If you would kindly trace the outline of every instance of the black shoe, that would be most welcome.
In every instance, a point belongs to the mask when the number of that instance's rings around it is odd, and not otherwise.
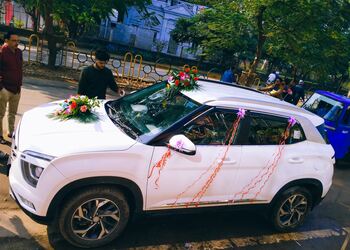
[[[5,144],[8,142],[2,137],[4,136],[0,136],[0,144]]]

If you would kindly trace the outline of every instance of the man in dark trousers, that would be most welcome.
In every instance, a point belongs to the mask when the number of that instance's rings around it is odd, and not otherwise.
[[[103,50],[97,50],[95,54],[95,63],[87,67],[82,70],[79,82],[78,90],[78,94],[87,96],[91,98],[97,97],[99,99],[106,99],[106,90],[108,86],[115,92],[118,93],[118,87],[115,81],[112,71],[106,67],[105,67],[108,62],[110,58],[109,54]],[[118,94],[123,95],[122,91]]]
[[[22,79],[23,78],[22,67],[23,62],[22,51],[18,49],[19,37],[13,32],[9,31],[5,36],[5,43],[0,49],[0,143],[2,144],[6,143],[3,137],[3,118],[5,114],[7,105],[8,105],[8,132],[7,136],[11,138],[14,131],[15,118],[18,108],[21,93]]]
[[[301,98],[303,102],[305,101],[305,97],[304,82],[303,80],[300,80],[298,84],[292,89],[293,93],[293,104],[296,105],[297,105],[300,99]]]

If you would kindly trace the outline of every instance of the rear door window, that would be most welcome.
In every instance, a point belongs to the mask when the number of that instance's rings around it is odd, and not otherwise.
[[[288,119],[269,115],[252,113],[248,115],[250,120],[248,127],[248,131],[246,141],[242,144],[249,145],[276,145],[280,144],[283,135],[288,124]],[[287,144],[291,144],[303,141],[305,140],[305,135],[300,124],[296,123],[290,130],[290,134],[285,143]]]

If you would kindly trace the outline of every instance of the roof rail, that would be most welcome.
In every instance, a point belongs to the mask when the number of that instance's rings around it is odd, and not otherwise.
[[[299,107],[292,105],[290,105],[280,100],[280,103],[272,102],[261,100],[254,99],[250,98],[234,97],[225,97],[218,99],[214,100],[210,100],[205,103],[208,103],[216,101],[240,101],[249,103],[254,104],[261,104],[265,106],[275,107],[279,108],[283,108],[294,111],[306,114],[310,113],[308,111]]]
[[[207,79],[203,78],[199,78],[199,80],[209,82],[218,84],[223,85],[234,87],[240,88],[243,89],[250,91],[256,92],[259,93],[263,93],[255,89],[245,86],[240,85],[236,83],[232,83],[224,82],[217,80]]]

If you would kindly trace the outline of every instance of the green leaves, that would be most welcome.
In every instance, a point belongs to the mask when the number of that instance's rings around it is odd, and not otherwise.
[[[60,23],[62,29],[68,30],[68,37],[74,38],[82,34],[93,25],[98,25],[103,18],[108,18],[114,8],[119,12],[119,18],[123,18],[128,6],[136,6],[141,9],[144,9],[146,4],[151,3],[151,0],[67,0],[63,1],[59,0],[52,0],[51,13],[48,14],[53,16],[55,20]],[[42,13],[44,18],[45,18],[44,12],[48,9],[44,7],[47,1],[43,0],[18,0],[17,2],[23,6],[29,13],[34,8],[38,10]]]
[[[230,0],[194,0],[190,2],[208,5],[210,7],[191,19],[181,20],[177,23],[176,28],[172,34],[175,40],[179,42],[192,42],[200,47],[207,59],[221,63],[230,62],[240,59],[248,58],[252,61],[255,57],[260,58],[260,53],[271,62],[280,65],[290,65],[290,68],[297,68],[301,72],[312,74],[319,80],[325,79],[329,75],[346,73],[350,56],[350,3],[346,0],[331,1],[317,0]]]

